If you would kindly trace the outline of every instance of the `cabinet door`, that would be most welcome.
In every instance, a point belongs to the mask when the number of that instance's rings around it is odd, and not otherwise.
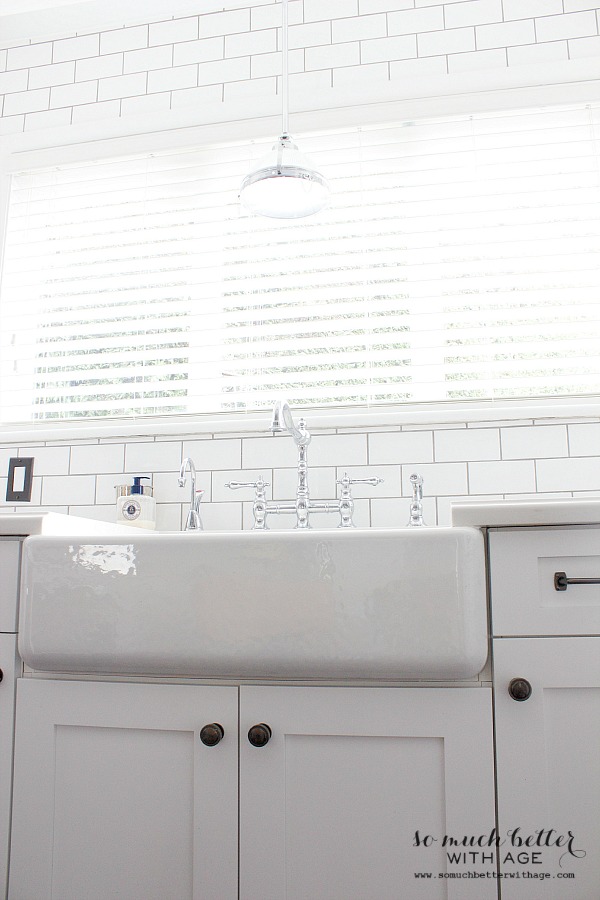
[[[575,638],[513,639],[494,640],[494,651],[499,833],[506,843],[500,848],[503,900],[565,900],[596,900],[600,892],[600,638]],[[529,699],[520,702],[512,699],[507,688],[513,678],[525,678],[533,687]],[[571,833],[574,840],[557,848],[556,840],[561,835],[567,842]],[[530,836],[533,847],[519,846],[519,840]],[[514,841],[509,835],[518,828]]]
[[[0,684],[0,897],[5,899],[7,887],[12,777],[12,766],[14,725],[15,681],[18,662],[16,645],[17,637],[13,634],[0,634],[0,669],[2,673]]]
[[[450,862],[443,836],[489,835],[494,825],[494,806],[491,693],[489,689],[241,687],[240,710],[240,900],[260,900],[264,897],[291,900],[399,900],[489,900],[496,897],[496,882],[491,878],[462,875],[489,871],[495,867],[478,852],[477,858]],[[250,726],[265,722],[272,730],[272,737],[264,747],[251,746],[246,736]],[[416,831],[422,840],[430,835],[429,846],[414,846]]]
[[[237,687],[52,681],[21,679],[18,684],[13,821],[9,891],[10,900],[150,900],[215,898],[233,900],[237,897]],[[221,743],[207,748],[198,737],[202,725],[218,721],[226,733]]]

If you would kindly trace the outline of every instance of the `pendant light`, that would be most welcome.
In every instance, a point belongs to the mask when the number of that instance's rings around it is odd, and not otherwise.
[[[288,132],[288,0],[282,0],[282,133],[270,153],[259,161],[242,182],[240,193],[240,201],[249,212],[271,218],[300,218],[316,213],[326,205],[329,194],[329,188],[326,180],[300,152]]]

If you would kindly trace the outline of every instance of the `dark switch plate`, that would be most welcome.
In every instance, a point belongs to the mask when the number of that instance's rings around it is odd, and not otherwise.
[[[10,458],[9,463],[7,491],[6,494],[6,501],[13,502],[30,502],[31,500],[33,469],[34,458]]]

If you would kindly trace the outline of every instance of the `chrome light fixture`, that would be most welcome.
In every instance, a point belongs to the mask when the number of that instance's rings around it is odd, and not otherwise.
[[[282,133],[269,154],[260,160],[242,182],[240,193],[240,201],[249,212],[271,218],[300,218],[316,213],[326,205],[329,195],[329,186],[323,175],[315,169],[306,157],[301,154],[288,132],[289,106],[288,65],[288,0],[282,0]]]

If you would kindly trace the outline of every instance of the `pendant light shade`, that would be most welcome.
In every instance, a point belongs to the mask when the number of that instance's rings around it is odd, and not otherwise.
[[[270,153],[257,162],[256,166],[243,181],[240,192],[240,200],[250,212],[267,217],[280,218],[301,218],[317,212],[326,205],[329,194],[327,181],[299,151],[297,146],[287,134],[283,134],[272,148]]]
[[[267,156],[258,161],[242,183],[239,196],[242,204],[249,212],[267,217],[278,218],[300,218],[316,213],[326,205],[329,195],[329,189],[326,179],[298,149],[288,132],[288,0],[282,0],[282,134]]]

